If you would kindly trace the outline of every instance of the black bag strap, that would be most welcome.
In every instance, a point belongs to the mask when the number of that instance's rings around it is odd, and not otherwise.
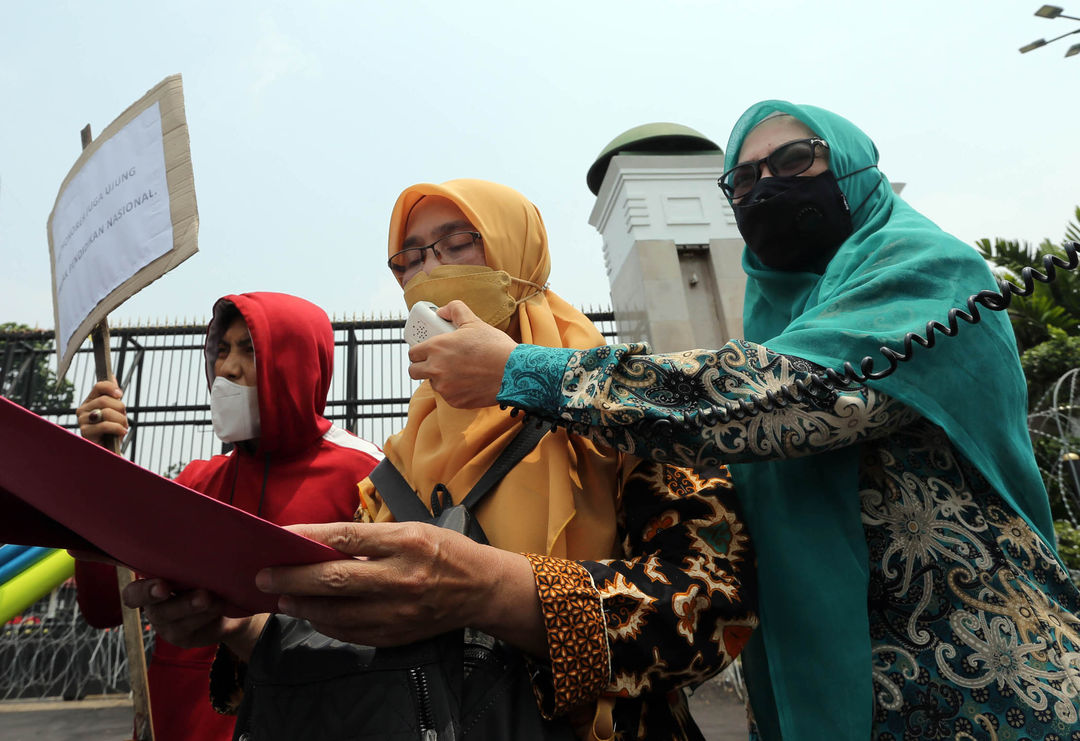
[[[370,473],[369,477],[398,522],[405,522],[414,521],[425,522],[431,520],[431,514],[423,504],[406,480],[388,458],[384,458]]]
[[[498,457],[461,502],[471,513],[478,504],[498,483],[510,470],[535,448],[551,427],[546,424],[533,424],[524,421],[521,429],[504,449],[500,453]]]
[[[536,425],[524,422],[522,427],[460,504],[471,511],[519,461],[531,452],[550,429],[549,425]],[[368,475],[397,522],[419,521],[423,522],[430,521],[432,516],[405,478],[389,460],[385,458]]]

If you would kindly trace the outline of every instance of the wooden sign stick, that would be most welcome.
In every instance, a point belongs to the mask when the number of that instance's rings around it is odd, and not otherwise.
[[[140,609],[127,607],[121,600],[125,646],[129,668],[129,678],[133,699],[135,741],[150,741],[154,739],[142,627]],[[103,319],[91,332],[97,381],[112,380],[112,373],[109,332],[107,319]],[[117,569],[118,586],[121,592],[134,578],[132,570],[120,565]],[[103,437],[102,446],[117,454],[121,455],[121,441],[119,437],[111,435]],[[91,128],[88,124],[81,132],[82,149],[86,149],[92,141]]]

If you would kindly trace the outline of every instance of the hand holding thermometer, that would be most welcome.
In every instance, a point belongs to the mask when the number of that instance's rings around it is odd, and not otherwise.
[[[438,307],[434,303],[426,301],[419,301],[413,305],[403,330],[404,338],[410,347],[437,335],[454,331],[455,327],[453,323],[439,317],[436,313]]]

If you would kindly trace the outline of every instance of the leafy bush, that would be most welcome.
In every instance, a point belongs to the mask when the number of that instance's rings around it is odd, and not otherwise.
[[[74,385],[66,379],[57,379],[54,371],[49,367],[52,345],[51,341],[33,340],[17,337],[21,333],[31,332],[31,328],[27,325],[5,322],[0,324],[0,389],[7,389],[6,394],[13,401],[37,413],[65,411],[74,406]]]
[[[1073,368],[1080,367],[1080,336],[1069,336],[1063,331],[1055,327],[1049,327],[1050,339],[1027,350],[1021,355],[1021,363],[1028,385],[1029,404],[1035,404],[1042,396],[1060,377]]]
[[[1072,570],[1080,570],[1080,529],[1065,520],[1055,520],[1054,525],[1058,543],[1058,550],[1067,567]]]

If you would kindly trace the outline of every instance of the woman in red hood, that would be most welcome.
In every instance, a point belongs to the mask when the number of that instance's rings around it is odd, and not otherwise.
[[[227,295],[215,303],[204,350],[214,428],[220,439],[237,445],[232,453],[192,462],[176,478],[177,482],[280,525],[351,520],[358,503],[357,482],[365,478],[383,456],[377,447],[332,424],[323,415],[333,369],[334,339],[329,319],[319,307],[295,296],[273,293]],[[215,651],[217,640],[234,649],[254,642],[266,616],[235,620],[221,617],[217,598],[201,589],[174,597],[204,611],[187,618],[184,643],[195,648],[174,646],[158,634],[148,672],[155,739],[162,741],[186,739],[231,739],[236,716],[217,714],[209,702],[209,674]],[[76,562],[79,604],[88,623],[101,629],[121,623],[115,568],[105,564]],[[99,442],[104,435],[125,435],[128,424],[119,388],[113,382],[100,382],[77,411],[83,437]]]

